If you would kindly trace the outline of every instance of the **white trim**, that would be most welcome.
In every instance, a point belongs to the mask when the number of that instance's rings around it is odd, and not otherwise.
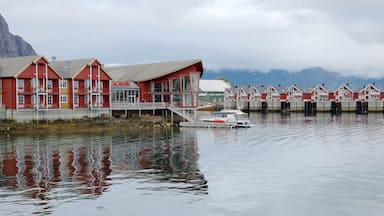
[[[19,110],[18,101],[18,78],[16,78],[16,93],[15,97],[16,105],[16,110],[18,111]]]

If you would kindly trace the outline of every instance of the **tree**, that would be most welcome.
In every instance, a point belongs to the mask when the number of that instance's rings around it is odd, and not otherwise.
[[[226,78],[224,77],[217,77],[216,80],[222,80],[227,83],[231,85],[230,81]]]

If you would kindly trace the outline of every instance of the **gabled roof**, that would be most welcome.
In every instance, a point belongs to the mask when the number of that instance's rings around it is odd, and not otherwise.
[[[244,86],[239,86],[238,89],[243,89],[243,90],[247,95],[250,91],[250,86],[246,85],[242,85]]]
[[[199,87],[202,92],[224,92],[225,89],[231,87],[231,85],[222,80],[200,80],[199,83]]]
[[[322,88],[328,93],[334,92],[335,91],[323,84],[319,85],[321,84],[318,85],[314,88]]]
[[[234,87],[231,87],[224,89],[228,92],[232,93],[233,95],[236,94],[237,90],[238,89]]]
[[[336,89],[345,88],[348,90],[352,92],[358,92],[358,90],[349,84],[347,83],[348,84],[343,84]]]
[[[29,66],[33,63],[34,63],[38,62],[41,58],[45,58],[43,56],[39,55],[36,55],[32,56],[17,57],[7,58],[0,58],[0,77],[16,77]]]
[[[255,87],[259,92],[261,94],[266,93],[267,89],[267,87],[263,85],[259,86],[255,86]]]
[[[146,64],[130,65],[122,66],[106,67],[106,70],[112,75],[113,80],[120,81],[131,80],[129,81],[139,82],[146,81],[162,77],[167,75],[178,71],[198,63],[200,63],[202,68],[202,60],[186,60],[184,61],[178,61],[155,63]]]
[[[279,85],[276,87],[275,88],[280,94],[283,93],[287,93],[288,92],[288,88],[284,87],[280,85]]]
[[[69,79],[74,77],[79,73],[86,67],[92,64],[96,61],[97,62],[101,65],[101,63],[95,58],[89,58],[85,59],[68,60],[62,61],[55,61],[51,62],[51,66],[57,70],[64,78]],[[112,77],[104,70],[111,79]],[[102,66],[100,67],[104,69]]]
[[[369,87],[371,87],[379,91],[379,92],[383,92],[383,88],[382,88],[379,86],[373,83],[369,83],[368,85],[364,86],[365,87],[361,90],[366,89]]]
[[[309,90],[296,85],[293,85],[289,87],[288,88],[287,90],[293,89],[293,88],[297,89],[300,93],[309,92],[311,91]]]

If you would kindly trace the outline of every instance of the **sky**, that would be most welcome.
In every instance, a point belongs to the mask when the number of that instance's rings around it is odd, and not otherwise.
[[[266,72],[271,69],[282,69],[296,71],[311,67],[319,67],[344,74],[375,78],[384,78],[384,1],[378,0],[160,0],[32,0],[0,0],[0,12],[8,23],[11,32],[21,36],[32,45],[37,52],[47,57],[56,56],[57,60],[63,60],[95,57],[106,65],[134,64],[192,59],[202,59],[205,68],[214,69],[226,68],[258,70]]]

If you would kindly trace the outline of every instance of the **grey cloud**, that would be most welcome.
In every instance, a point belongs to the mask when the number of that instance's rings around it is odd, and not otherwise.
[[[49,1],[43,0],[29,1],[25,0],[11,1],[0,0],[3,9],[2,13],[9,23],[12,32],[23,36],[40,53],[48,56],[57,55],[58,59],[97,57],[106,64],[139,63],[153,61],[160,61],[195,58],[203,58],[205,66],[215,68],[225,67],[248,68],[266,70],[273,68],[282,68],[297,70],[307,67],[320,66],[345,73],[369,76],[383,76],[384,63],[380,58],[384,53],[384,42],[382,38],[382,11],[384,3],[372,0],[360,1],[334,0],[336,1],[298,0],[285,1],[281,0],[168,0],[164,1],[152,0],[87,0],[81,1],[71,0],[63,1],[55,0]]]

